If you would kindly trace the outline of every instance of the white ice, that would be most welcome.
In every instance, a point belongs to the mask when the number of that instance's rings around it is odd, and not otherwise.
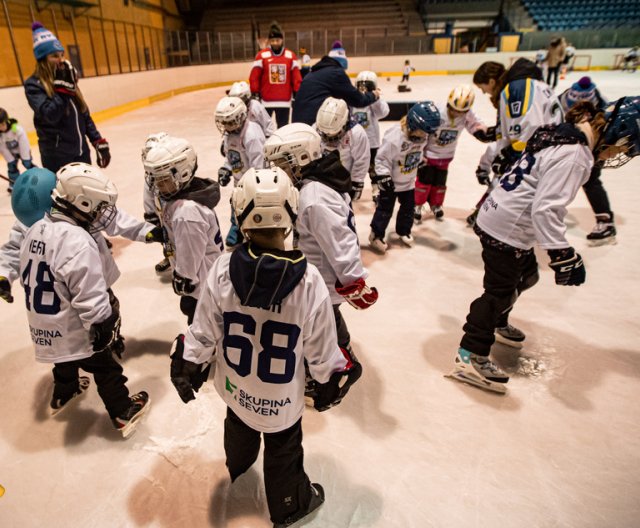
[[[519,528],[523,527],[628,528],[640,526],[640,329],[638,308],[640,255],[640,161],[635,160],[617,171],[604,171],[603,179],[616,215],[618,245],[589,248],[584,237],[594,226],[594,217],[582,191],[571,206],[567,220],[569,241],[584,257],[588,280],[580,288],[556,286],[544,252],[538,252],[542,280],[518,301],[510,321],[528,335],[521,354],[499,344],[493,348],[496,359],[513,374],[504,397],[443,378],[451,368],[469,305],[482,292],[480,243],[464,221],[483,191],[473,175],[484,146],[465,132],[450,170],[443,223],[428,219],[415,229],[416,247],[402,248],[392,232],[389,253],[381,258],[366,248],[373,208],[368,187],[356,210],[363,259],[370,272],[369,283],[380,289],[380,301],[369,310],[358,312],[343,304],[355,348],[364,365],[364,376],[341,406],[326,413],[306,412],[303,420],[306,470],[312,480],[324,484],[327,501],[308,523],[309,527]],[[14,283],[15,304],[0,303],[3,345],[0,354],[0,484],[6,491],[0,499],[0,527],[269,527],[260,463],[230,487],[224,464],[223,439],[224,406],[209,382],[192,403],[183,405],[169,381],[169,343],[186,326],[170,284],[159,280],[152,267],[161,257],[160,247],[114,238],[114,255],[123,274],[113,289],[120,299],[127,347],[124,363],[130,391],[148,390],[153,406],[133,437],[126,441],[113,429],[93,383],[86,397],[55,420],[47,415],[53,380],[49,365],[36,363],[29,335],[22,289]],[[107,171],[120,190],[119,206],[141,218],[143,176],[139,152],[148,133],[164,131],[191,139],[199,155],[199,175],[214,178],[221,163],[220,136],[213,123],[213,110],[224,90],[220,88],[179,95],[98,125],[111,145],[113,160]],[[412,94],[396,93],[397,78],[380,80],[387,99],[445,99],[452,86],[472,80],[468,76],[412,77]],[[596,71],[592,76],[609,99],[640,93],[640,75]],[[13,219],[7,195],[0,196],[0,238],[5,241]],[[495,113],[486,96],[477,93],[475,111],[492,124]],[[217,210],[226,234],[231,188],[226,187]],[[584,74],[572,72],[558,87],[562,90]]]

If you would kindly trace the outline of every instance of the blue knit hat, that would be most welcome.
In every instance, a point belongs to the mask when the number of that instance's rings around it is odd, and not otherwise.
[[[327,55],[338,62],[339,62],[343,69],[348,69],[348,60],[344,49],[341,41],[337,40],[333,43],[332,48]]]
[[[56,37],[55,35],[48,30],[39,22],[33,22],[32,27],[33,49],[36,60],[38,61],[44,58],[48,55],[57,52],[63,52],[64,48],[61,43]]]
[[[577,82],[572,85],[567,95],[567,103],[569,108],[570,108],[579,102],[588,101],[597,104],[596,86],[588,76],[584,76]]]

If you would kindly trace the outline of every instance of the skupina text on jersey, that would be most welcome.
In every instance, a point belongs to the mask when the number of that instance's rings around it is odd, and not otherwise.
[[[379,148],[381,139],[379,121],[388,115],[390,111],[388,103],[380,98],[372,104],[363,108],[351,107],[351,114],[354,121],[363,127],[369,140],[370,148]]]
[[[223,143],[226,156],[223,166],[232,172],[234,181],[235,186],[244,173],[251,168],[258,169],[264,168],[264,155],[263,151],[265,140],[265,136],[260,126],[256,123],[247,119],[244,124],[242,130],[238,133],[225,133],[223,137]]]
[[[377,153],[375,161],[375,171],[378,176],[385,175],[391,175],[396,191],[400,192],[414,189],[417,170],[423,156],[423,151],[428,141],[428,137],[419,142],[409,140],[399,124],[394,124],[385,134],[382,144]]]
[[[322,141],[322,147],[324,154],[334,150],[338,150],[340,157],[340,161],[350,174],[352,181],[359,182],[364,182],[365,178],[368,174],[371,154],[369,141],[366,133],[360,125],[354,123],[344,134],[339,140],[329,141]]]

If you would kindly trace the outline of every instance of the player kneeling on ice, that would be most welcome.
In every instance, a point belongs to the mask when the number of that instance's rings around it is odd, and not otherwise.
[[[197,156],[191,144],[185,139],[168,136],[149,149],[143,157],[143,161],[147,183],[158,197],[157,202],[161,209],[158,216],[165,232],[164,253],[169,258],[173,273],[173,288],[175,293],[180,296],[180,308],[182,313],[187,316],[189,324],[192,322],[197,302],[208,272],[214,262],[224,251],[218,219],[214,209],[220,198],[219,184],[214,181],[195,177],[197,166]]]
[[[311,484],[303,466],[301,417],[304,409],[305,361],[318,384],[314,407],[321,412],[340,403],[359,374],[337,344],[336,328],[329,293],[317,268],[299,250],[285,251],[285,239],[291,231],[298,211],[298,192],[282,169],[248,170],[232,193],[232,205],[246,242],[217,260],[207,278],[194,319],[185,336],[179,335],[172,350],[171,379],[183,401],[187,404],[208,377],[209,365],[213,365],[215,388],[227,405],[224,439],[227,466],[232,482],[248,470],[257,459],[262,435],[264,439],[264,478],[269,512],[275,527],[289,526],[318,508],[324,502],[324,491],[318,483]]]
[[[396,198],[400,204],[396,219],[396,232],[403,244],[409,247],[413,246],[414,240],[411,233],[415,203],[414,194],[416,175],[429,135],[436,131],[441,122],[440,113],[432,101],[425,101],[412,106],[400,122],[389,129],[385,134],[381,146],[376,155],[375,166],[376,175],[373,183],[377,184],[380,192],[375,212],[371,222],[371,230],[369,241],[371,248],[380,253],[386,253],[385,233],[393,214]]]
[[[143,390],[130,398],[122,368],[113,356],[121,354],[124,347],[120,333],[119,302],[110,288],[120,274],[101,232],[116,216],[117,189],[113,184],[96,166],[75,162],[62,167],[58,172],[51,211],[27,230],[20,248],[20,278],[25,291],[28,320],[38,362],[53,363],[54,389],[50,406],[52,414],[57,414],[70,402],[85,392],[89,384],[89,378],[79,375],[79,369],[92,373],[102,399],[115,427],[126,437],[132,433],[139,420],[149,407],[149,396]]]
[[[585,280],[585,268],[581,257],[569,244],[565,236],[564,218],[569,204],[590,175],[594,161],[615,169],[640,153],[640,97],[625,97],[608,106],[603,114],[590,103],[578,103],[566,115],[567,123],[540,127],[528,141],[525,150],[516,165],[499,179],[499,183],[481,207],[474,229],[480,238],[485,269],[483,295],[472,302],[451,377],[492,391],[504,393],[509,376],[488,358],[495,339],[520,347],[525,335],[508,324],[508,315],[519,295],[538,281],[538,268],[533,248],[536,243],[548,253],[557,285],[580,286]]]

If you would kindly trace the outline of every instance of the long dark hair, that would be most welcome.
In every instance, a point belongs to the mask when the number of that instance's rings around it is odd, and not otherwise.
[[[480,65],[474,74],[473,79],[473,84],[488,84],[490,80],[494,79],[495,83],[494,90],[490,97],[492,103],[495,108],[498,108],[499,95],[503,89],[506,71],[505,65],[494,61],[487,61]]]

